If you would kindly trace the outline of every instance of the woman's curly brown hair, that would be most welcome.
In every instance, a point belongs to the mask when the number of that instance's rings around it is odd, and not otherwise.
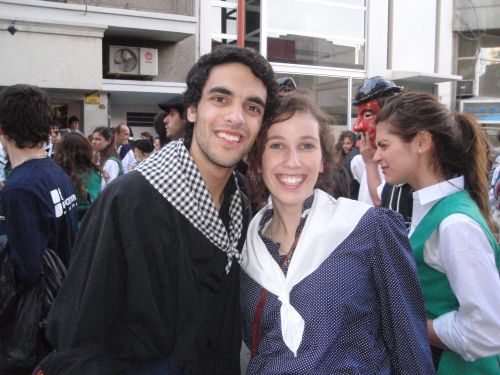
[[[319,136],[323,159],[323,173],[321,173],[315,186],[331,194],[333,190],[332,172],[336,157],[335,153],[334,138],[330,131],[329,127],[333,122],[330,116],[319,108],[315,102],[310,91],[305,89],[298,89],[295,91],[287,93],[280,97],[278,106],[273,115],[269,118],[268,123],[263,125],[254,145],[248,156],[248,169],[246,175],[246,190],[250,200],[259,205],[267,201],[269,195],[269,191],[264,183],[262,176],[259,170],[261,163],[269,128],[276,123],[285,121],[291,118],[298,112],[305,113],[309,113],[319,122]]]

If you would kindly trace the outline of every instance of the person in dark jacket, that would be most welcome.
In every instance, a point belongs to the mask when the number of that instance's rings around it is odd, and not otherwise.
[[[50,314],[47,335],[56,350],[40,364],[44,374],[240,374],[239,357],[241,342],[239,296],[239,269],[240,255],[249,219],[248,204],[237,185],[233,167],[250,151],[263,124],[272,113],[277,98],[277,87],[271,65],[253,50],[225,45],[202,57],[189,71],[184,99],[188,125],[185,139],[172,142],[139,165],[136,169],[110,184],[93,204],[83,220],[67,279]]]

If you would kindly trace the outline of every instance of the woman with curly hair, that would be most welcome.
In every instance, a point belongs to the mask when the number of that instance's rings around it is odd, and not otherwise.
[[[79,223],[92,202],[96,199],[101,189],[103,170],[93,160],[92,147],[86,138],[79,133],[65,133],[62,138],[56,145],[54,159],[70,177],[72,181],[77,194],[78,212]]]
[[[365,203],[343,198],[337,200],[330,195],[329,180],[334,141],[327,128],[331,121],[317,106],[309,94],[298,91],[283,95],[275,115],[259,135],[248,159],[247,179],[251,199],[267,203],[250,223],[244,248],[242,252],[241,303],[243,314],[243,337],[252,352],[247,374],[375,374],[434,374],[427,338],[424,304],[413,257],[403,221],[398,213],[369,206]]]

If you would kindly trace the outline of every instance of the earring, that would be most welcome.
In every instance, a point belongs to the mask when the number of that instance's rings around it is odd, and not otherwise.
[[[418,149],[418,153],[422,153],[422,149]]]

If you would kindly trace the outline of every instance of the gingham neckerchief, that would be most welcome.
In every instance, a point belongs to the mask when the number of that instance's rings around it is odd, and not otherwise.
[[[170,143],[161,150],[155,153],[136,168],[157,191],[161,194],[212,243],[227,254],[228,262],[225,269],[228,274],[234,257],[240,264],[240,254],[237,249],[237,245],[241,236],[243,215],[242,211],[241,196],[235,176],[236,189],[231,201],[229,211],[230,216],[229,235],[221,220],[206,186],[196,165],[187,150],[182,139]]]

